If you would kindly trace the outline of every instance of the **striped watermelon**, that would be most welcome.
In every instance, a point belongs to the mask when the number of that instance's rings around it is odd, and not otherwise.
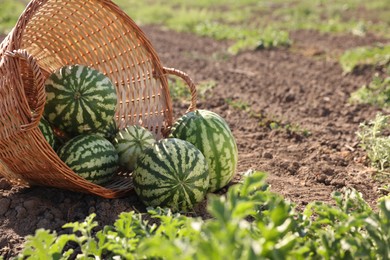
[[[84,134],[91,133],[102,127],[108,125],[113,118],[115,113],[117,102],[116,90],[110,79],[100,72],[91,68],[80,65],[74,65],[70,66],[65,66],[51,74],[48,78],[45,83],[47,98],[44,113],[46,119],[51,123],[63,131],[67,132],[72,135]]]
[[[57,153],[60,159],[72,169],[76,173],[87,180],[97,184],[101,184],[110,180],[118,170],[118,156],[113,145],[106,139],[97,135],[90,134],[92,135],[80,135],[73,138],[60,147]]]
[[[138,195],[145,205],[150,206],[170,207],[174,211],[186,211],[191,209],[198,203],[203,200],[208,190],[209,184],[209,178],[207,161],[200,151],[190,143],[183,140],[172,138],[159,140],[151,146],[145,149],[138,159],[136,168],[133,173],[133,179],[135,190]]]
[[[235,139],[225,120],[216,113],[206,110],[195,110],[197,111],[187,113],[175,122],[171,129],[170,137],[174,137],[188,141],[193,144],[202,152],[209,164],[210,178],[210,193],[218,190],[228,184],[232,179],[236,171],[238,160],[238,151]]]
[[[118,132],[113,142],[114,145],[119,156],[119,164],[125,168],[130,171],[134,170],[136,162],[138,157],[143,151],[147,147],[152,145],[156,141],[155,138],[151,132],[142,126],[133,125],[125,128]]]
[[[41,119],[38,126],[43,135],[50,146],[54,148],[55,144],[56,144],[54,132],[49,123],[45,118],[41,117]]]
[[[105,138],[111,142],[113,142],[115,137],[118,133],[119,130],[118,129],[115,119],[112,119],[109,124],[96,130],[94,133]]]

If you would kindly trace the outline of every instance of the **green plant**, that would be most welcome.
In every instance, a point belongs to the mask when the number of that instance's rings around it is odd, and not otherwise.
[[[147,24],[158,24],[177,31],[182,31],[191,32],[201,36],[211,37],[218,40],[231,40],[234,42],[228,50],[229,52],[234,54],[246,49],[265,48],[284,46],[290,45],[289,33],[279,28],[273,28],[264,24],[259,27],[257,22],[251,22],[262,20],[254,15],[254,9],[264,10],[264,6],[260,5],[253,0],[227,3],[214,0],[208,0],[201,3],[190,1],[166,1],[160,0],[153,3],[141,3],[134,0],[134,3],[118,1],[119,3],[137,22]]]
[[[268,128],[272,130],[281,131],[285,131],[287,134],[292,135],[300,136],[305,138],[310,136],[311,134],[310,130],[302,127],[302,126],[296,123],[283,122],[283,120],[279,119],[278,119],[274,116],[269,116],[265,115],[262,113],[257,113],[251,110],[250,115],[251,117],[257,119],[259,122],[259,126]]]
[[[170,95],[173,101],[177,101],[190,100],[191,98],[191,94],[188,86],[184,81],[180,80],[173,79],[169,78],[169,89]]]
[[[390,106],[390,77],[382,78],[375,74],[372,81],[367,85],[365,85],[357,90],[355,92],[351,93],[350,102],[354,103],[367,104],[374,105],[380,107],[386,107]],[[390,71],[390,66],[389,69]]]
[[[197,84],[197,94],[199,99],[201,100],[205,100],[206,96],[207,95],[211,94],[210,92],[217,86],[217,82],[213,80],[205,80],[207,81],[202,81]]]
[[[389,200],[390,198],[390,184],[386,184],[379,188],[379,191],[381,191],[383,195],[384,196],[380,197],[378,201],[380,201]]]
[[[306,245],[310,248],[315,249],[317,256],[326,259],[390,259],[390,201],[386,200],[382,201],[379,206],[381,212],[375,213],[364,200],[361,194],[352,189],[344,189],[343,193],[338,192],[334,193],[333,197],[336,203],[336,208],[324,203],[314,203],[309,205],[304,212],[304,220],[307,221],[314,216],[316,216],[314,220],[304,228],[306,235]]]
[[[158,208],[149,210],[147,214],[135,213],[134,211],[122,213],[113,225],[97,230],[98,223],[94,220],[95,214],[90,215],[85,221],[66,224],[64,228],[71,228],[71,233],[59,235],[55,232],[38,229],[34,236],[28,236],[23,250],[17,259],[66,259],[70,256],[79,259],[228,259],[390,259],[390,200],[382,200],[378,206],[378,211],[373,211],[358,192],[352,189],[334,193],[335,206],[317,202],[310,203],[302,213],[295,210],[294,205],[284,199],[280,196],[269,191],[265,173],[247,171],[242,182],[231,187],[226,194],[221,196],[213,195],[209,197],[208,208],[211,218],[205,219],[178,214],[173,214],[170,210]],[[65,246],[71,241],[79,246],[79,252]]]
[[[249,111],[251,110],[251,106],[250,105],[247,101],[239,99],[236,99],[234,100],[230,98],[226,98],[225,101],[228,105],[235,109],[243,111]]]
[[[343,1],[331,0],[327,1],[319,0],[306,0],[286,2],[285,0],[265,1],[248,0],[236,1],[206,0],[198,1],[160,0],[148,1],[126,0],[113,0],[140,25],[149,24],[154,24],[178,31],[184,31],[221,40],[230,40],[232,44],[228,51],[234,54],[245,49],[263,48],[285,46],[291,43],[288,32],[302,29],[316,30],[321,32],[340,33],[351,33],[362,36],[370,32],[386,38],[390,37],[388,26],[390,22],[387,0],[374,0],[369,2],[361,0],[351,0]],[[27,1],[23,1],[23,5],[20,1],[3,0],[0,12],[0,32],[7,32],[13,26]],[[366,15],[361,16],[362,9]]]
[[[191,95],[190,90],[187,84],[183,81],[182,80],[170,79],[169,86],[170,93],[172,100],[177,101],[191,100]],[[196,84],[197,96],[198,99],[203,100],[217,84],[217,82],[212,80],[205,80],[207,81],[202,81]]]
[[[389,121],[390,116],[378,113],[375,118],[375,119],[367,123],[360,124],[357,134],[360,140],[360,145],[367,153],[367,155],[372,165],[373,166],[378,169],[380,173],[379,177],[388,182],[390,179],[390,174],[388,173],[390,165],[390,137],[385,134],[390,130],[390,126]]]
[[[19,16],[22,12],[25,6],[25,4],[20,2],[21,1],[7,0],[1,0],[0,2],[1,6],[0,11],[0,34],[5,34],[9,32],[10,30],[15,24]]]
[[[340,57],[339,61],[341,65],[344,72],[347,73],[352,72],[357,66],[361,65],[382,66],[386,66],[390,61],[390,45],[382,45],[384,46],[370,47],[360,47],[353,49],[348,50]]]

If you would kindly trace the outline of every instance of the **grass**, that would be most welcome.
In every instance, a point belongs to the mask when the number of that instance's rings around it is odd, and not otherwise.
[[[122,6],[128,6],[128,13],[141,23],[146,21],[153,22],[144,12],[138,12],[148,6],[156,7],[153,15],[165,13],[165,19],[157,21],[160,23],[165,23],[171,25],[169,21],[173,16],[176,21],[182,21],[194,20],[193,18],[187,19],[195,14],[198,16],[197,22],[199,24],[205,21],[212,22],[219,22],[231,25],[236,25],[239,23],[245,23],[245,28],[264,28],[270,24],[275,24],[278,29],[294,30],[299,29],[312,29],[327,32],[356,32],[359,34],[369,31],[382,35],[389,35],[388,26],[390,23],[390,19],[388,15],[389,7],[386,0],[374,0],[369,2],[361,0],[353,0],[343,1],[333,0],[325,1],[321,0],[279,1],[230,1],[208,0],[199,2],[189,1],[176,1],[158,0],[150,2],[136,4],[137,1],[123,1],[117,0],[116,2]],[[180,17],[183,10],[189,14],[184,20]],[[358,17],[362,8],[366,15],[363,17]],[[170,15],[169,9],[176,11]]]
[[[311,29],[323,32],[330,32],[334,33],[345,32],[363,36],[368,32],[390,38],[390,18],[388,14],[390,10],[387,0],[374,0],[370,1],[356,0],[339,1],[335,0],[305,0],[295,1],[277,0],[273,1],[259,0],[224,1],[218,0],[204,0],[198,1],[182,0],[156,0],[152,1],[122,0],[113,0],[139,24],[154,24],[166,27],[173,30],[191,32],[203,36],[213,37],[218,40],[229,40],[233,42],[228,51],[234,54],[245,49],[268,48],[291,45],[292,43],[289,37],[289,31],[301,29]],[[0,33],[5,33],[11,29],[27,1],[1,0],[0,21]]]
[[[239,99],[234,100],[230,98],[226,98],[228,99],[225,99],[225,102],[234,109],[242,111],[246,111],[247,112],[251,111],[251,107],[249,103],[243,100]]]
[[[372,5],[368,6],[367,1],[354,0],[344,1],[331,0],[329,1],[315,0],[313,1],[307,0],[295,1],[292,8],[280,8],[275,11],[278,20],[281,20],[280,25],[283,28],[296,30],[297,29],[307,29],[316,30],[322,32],[338,33],[342,32],[350,33],[361,36],[368,32],[371,32],[386,37],[390,36],[388,28],[390,20],[386,14],[389,9],[385,4],[385,0],[370,1]],[[360,16],[359,10],[363,9],[367,15],[363,17]],[[380,21],[376,21],[378,16],[382,18]]]
[[[365,85],[357,90],[351,94],[350,101],[351,103],[362,104],[367,104],[375,106],[382,108],[386,108],[390,107],[390,76],[383,78],[377,75],[375,75],[372,81],[367,85]],[[389,72],[390,72],[390,67],[388,68]]]
[[[365,150],[370,161],[372,166],[378,170],[378,172],[375,177],[380,182],[385,184],[389,184],[390,178],[390,136],[387,135],[390,130],[390,116],[378,113],[375,118],[375,119],[367,123],[362,123],[359,128],[357,134],[360,140],[360,145],[363,150]]]
[[[188,86],[185,82],[181,80],[177,80],[176,78],[169,78],[169,88],[171,97],[173,101],[179,101],[181,102],[186,101],[190,101],[191,99],[191,94]],[[198,100],[203,100],[205,99],[207,94],[217,85],[217,82],[212,80],[206,80],[208,81],[203,81],[196,84],[197,96]]]
[[[252,111],[250,114],[252,118],[256,118],[259,122],[259,126],[268,128],[274,131],[283,131],[287,133],[288,135],[298,137],[307,138],[311,136],[312,134],[310,130],[303,127],[297,123],[293,123],[280,119],[279,119],[275,116],[265,115],[262,113],[256,113]]]
[[[231,40],[240,42],[240,49],[253,47],[256,43],[260,41],[260,34],[259,29],[249,26],[247,18],[251,10],[248,8],[241,8],[256,1],[243,1],[238,4],[232,0],[225,3],[221,1],[168,1],[158,0],[151,2],[137,1],[133,0],[131,1],[115,1],[139,24],[155,24],[166,27],[173,30],[180,31],[191,32],[201,36],[205,36],[214,38],[218,40]],[[223,6],[229,6],[228,11],[220,9]],[[240,6],[239,9],[232,8]],[[231,50],[235,51],[236,47]],[[249,42],[244,44],[241,42]]]
[[[0,34],[7,34],[14,26],[19,16],[25,8],[26,4],[23,3],[18,1],[12,0],[0,0]]]
[[[327,1],[319,0],[284,1],[280,0],[274,1],[258,1],[254,0],[236,1],[207,0],[197,1],[178,1],[158,0],[152,1],[119,0],[115,1],[139,24],[157,24],[174,30],[191,32],[203,36],[213,37],[218,40],[230,40],[234,42],[228,51],[234,54],[246,49],[271,48],[283,46],[288,46],[292,44],[289,34],[290,31],[302,29],[310,29],[322,32],[339,33],[350,33],[361,36],[369,32],[385,37],[390,37],[390,19],[387,14],[390,10],[386,0],[375,0],[371,1],[355,0],[342,1],[332,0]],[[366,15],[361,16],[362,12]]]
[[[352,72],[356,67],[361,66],[367,65],[380,66],[387,66],[390,62],[390,45],[385,45],[381,46],[375,46],[361,47],[353,49],[348,50],[341,56],[339,61],[341,65],[344,72],[347,73]]]
[[[233,54],[246,49],[254,49],[260,47],[267,48],[292,45],[288,32],[293,30],[304,29],[311,29],[323,32],[331,32],[336,33],[345,32],[363,36],[369,31],[382,36],[390,37],[388,29],[390,19],[385,15],[388,7],[383,3],[387,0],[373,0],[369,5],[364,1],[355,0],[341,1],[332,0],[327,2],[318,0],[289,1],[231,1],[205,0],[200,2],[188,1],[170,1],[158,0],[150,2],[128,1],[121,1],[117,1],[139,24],[159,24],[178,31],[187,31],[203,36],[208,36],[220,40],[232,40],[236,42],[228,49]],[[356,19],[354,15],[360,8],[364,8],[382,18],[379,22],[374,20],[377,16],[367,17]],[[347,11],[351,14],[346,16]]]

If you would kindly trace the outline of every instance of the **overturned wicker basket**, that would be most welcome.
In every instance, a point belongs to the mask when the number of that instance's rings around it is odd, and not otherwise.
[[[119,7],[109,0],[32,0],[20,17],[16,25],[0,45],[0,175],[14,183],[27,186],[34,185],[49,186],[74,191],[94,194],[107,198],[120,197],[132,190],[131,172],[119,172],[114,181],[103,186],[90,183],[77,175],[65,164],[60,159],[45,139],[38,127],[43,111],[46,97],[44,85],[45,79],[55,70],[65,65],[80,64],[92,67],[106,74],[116,85],[118,97],[116,116],[117,125],[121,129],[128,125],[142,125],[155,133],[157,138],[163,138],[173,122],[172,105],[168,88],[167,73],[181,77],[188,85],[192,94],[191,104],[188,110],[196,109],[196,92],[194,84],[186,74],[180,71],[163,67],[154,49],[140,28]]]

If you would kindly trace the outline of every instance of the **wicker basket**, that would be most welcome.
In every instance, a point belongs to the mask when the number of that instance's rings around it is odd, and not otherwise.
[[[188,75],[178,70],[163,67],[155,51],[143,32],[117,5],[107,0],[32,0],[20,17],[16,25],[0,45],[0,175],[12,182],[23,186],[39,185],[99,195],[106,198],[120,197],[133,190],[130,172],[119,172],[113,181],[103,186],[93,184],[80,177],[61,161],[55,152],[47,142],[38,127],[43,111],[46,97],[44,85],[45,79],[55,70],[65,65],[80,64],[92,67],[106,74],[116,85],[118,97],[116,116],[117,125],[121,129],[129,125],[141,125],[152,131],[158,139],[165,137],[173,121],[172,105],[168,87],[167,74],[173,74],[185,80],[192,93],[191,105],[188,110],[195,110],[196,100],[195,86]]]

